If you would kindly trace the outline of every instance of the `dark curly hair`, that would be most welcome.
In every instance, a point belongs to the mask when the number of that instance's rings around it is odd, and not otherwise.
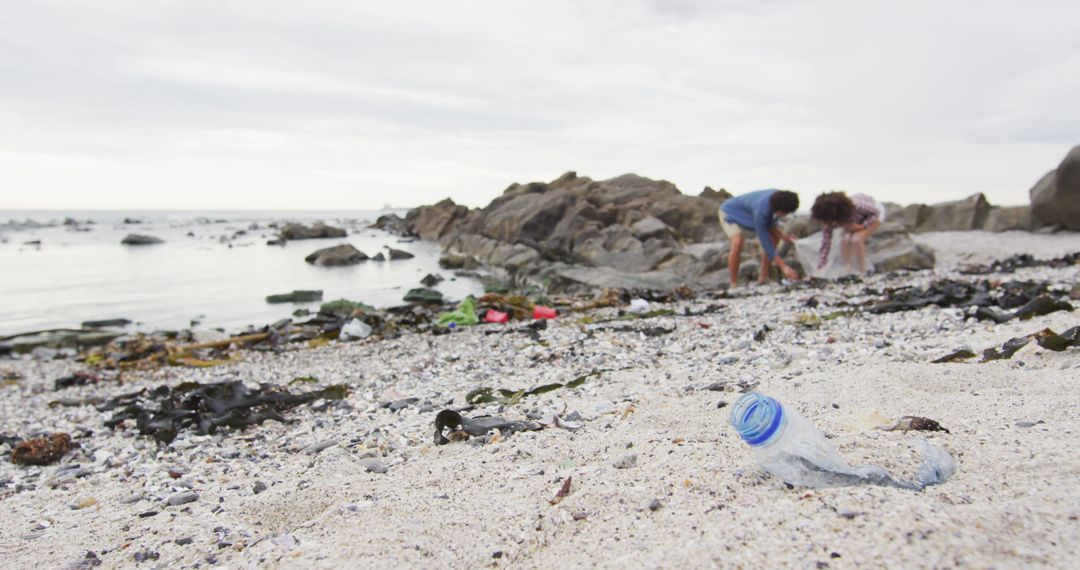
[[[851,200],[842,192],[830,192],[818,196],[811,208],[811,214],[812,218],[822,223],[831,224],[839,224],[847,222],[851,217],[854,210],[854,206]]]
[[[769,203],[770,209],[775,213],[779,212],[788,213],[795,212],[799,206],[799,199],[797,194],[793,192],[784,190],[778,190],[770,196]]]

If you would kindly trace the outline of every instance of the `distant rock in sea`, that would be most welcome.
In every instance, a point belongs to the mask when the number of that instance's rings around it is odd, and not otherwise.
[[[344,266],[357,264],[368,259],[368,256],[350,244],[341,245],[317,250],[305,258],[305,262],[320,266]]]
[[[125,245],[151,245],[165,243],[162,239],[150,236],[135,234],[129,234],[120,242]]]
[[[322,239],[346,237],[347,233],[344,229],[331,226],[321,223],[317,223],[310,227],[295,223],[287,223],[280,231],[280,238],[287,240]]]

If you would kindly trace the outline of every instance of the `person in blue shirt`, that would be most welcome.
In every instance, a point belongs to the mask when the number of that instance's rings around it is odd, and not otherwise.
[[[798,273],[784,262],[777,254],[776,246],[781,239],[793,243],[794,236],[783,234],[777,226],[780,218],[797,210],[799,205],[798,195],[789,191],[773,189],[764,189],[727,199],[721,206],[719,215],[721,227],[732,242],[729,257],[730,283],[732,288],[737,286],[741,251],[747,233],[755,233],[763,248],[758,283],[763,284],[768,280],[771,264],[775,263],[789,280],[798,280]]]

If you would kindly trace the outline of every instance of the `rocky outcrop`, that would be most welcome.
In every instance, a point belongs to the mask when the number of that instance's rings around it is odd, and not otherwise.
[[[1029,192],[1033,218],[1038,222],[1045,225],[1058,225],[1071,230],[1080,231],[1080,146],[1075,146],[1062,161],[1057,169],[1044,175]]]
[[[629,174],[597,182],[570,172],[549,183],[512,184],[485,208],[472,211],[449,200],[411,210],[405,218],[408,232],[439,241],[451,254],[439,261],[444,268],[457,268],[474,259],[527,282],[546,284],[553,292],[575,292],[591,288],[615,287],[669,289],[684,283],[692,287],[715,287],[727,282],[727,238],[719,228],[718,206],[732,195],[707,188],[698,196],[683,195],[673,184]],[[909,239],[904,223],[870,241],[871,261],[884,271],[933,267],[933,252]],[[929,228],[943,226],[946,220],[967,218],[967,226],[983,223],[990,208],[982,194],[964,200],[913,212],[913,223]],[[785,222],[785,229],[803,238],[821,228],[804,214]],[[748,240],[744,252],[744,266],[751,267],[760,249],[755,240]],[[787,261],[797,263],[793,249],[783,249]]]
[[[1018,206],[1002,207],[992,206],[982,229],[993,232],[1000,232],[1014,230],[1018,230],[1029,231],[1035,229],[1037,225],[1032,215],[1032,210],[1029,205]]]
[[[914,241],[907,232],[897,225],[883,225],[882,229],[867,241],[868,251],[868,262],[879,272],[887,272],[899,270],[912,270],[933,269],[935,265],[935,255],[933,249]]]
[[[344,266],[357,264],[368,259],[368,256],[350,244],[341,245],[317,250],[305,258],[305,261],[314,265],[327,267],[334,266]]]
[[[159,244],[164,243],[162,239],[156,237],[136,234],[129,234],[120,242],[124,245],[131,245],[135,246]]]
[[[280,238],[287,240],[321,239],[346,237],[347,233],[344,229],[330,226],[320,222],[309,227],[296,223],[287,223],[280,231]]]
[[[379,229],[392,235],[404,237],[410,235],[406,221],[396,214],[386,214],[378,217],[375,223],[368,227],[375,229]]]
[[[466,206],[458,205],[448,198],[431,206],[423,206],[409,211],[406,216],[405,223],[410,234],[416,235],[427,241],[439,241],[446,236],[459,230],[459,226],[463,224],[469,216],[470,212]]]
[[[960,200],[931,204],[912,204],[905,206],[890,203],[886,203],[887,221],[898,224],[907,231],[914,233],[942,231],[960,231],[983,230],[997,232],[1013,230],[1031,230],[1037,226],[1031,215],[1031,209],[1027,206],[1016,206],[1004,207],[991,205],[981,192]]]

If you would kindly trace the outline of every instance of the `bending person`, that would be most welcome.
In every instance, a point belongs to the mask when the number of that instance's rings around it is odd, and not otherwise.
[[[849,197],[842,192],[833,192],[819,195],[811,209],[812,219],[819,221],[823,226],[822,244],[819,252],[818,269],[822,269],[827,262],[831,249],[834,228],[843,228],[844,234],[841,239],[841,256],[846,265],[851,266],[854,257],[859,272],[867,273],[867,238],[879,228],[884,218],[884,209],[874,198],[861,194],[856,194]]]
[[[733,288],[737,286],[741,253],[746,233],[756,233],[762,248],[762,253],[758,283],[763,284],[768,280],[771,264],[775,263],[789,280],[798,280],[798,273],[778,256],[776,246],[781,239],[794,242],[793,236],[783,234],[777,226],[780,218],[797,210],[799,205],[798,195],[791,191],[768,189],[752,192],[728,199],[720,207],[720,222],[725,234],[732,240],[729,256],[730,283]]]

